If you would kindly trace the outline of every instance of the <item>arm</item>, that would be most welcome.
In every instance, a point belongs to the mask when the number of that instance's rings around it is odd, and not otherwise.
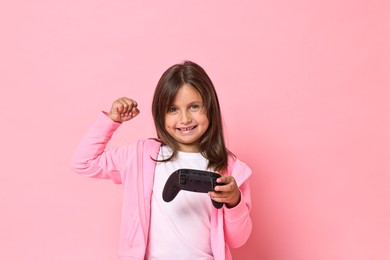
[[[101,113],[95,122],[89,130],[77,148],[71,160],[71,168],[78,173],[90,177],[101,178],[106,179],[110,178],[116,183],[121,183],[121,178],[120,173],[128,155],[129,147],[124,147],[106,150],[106,147],[116,129],[124,122],[133,118],[139,114],[136,102],[130,99],[123,98],[115,101],[112,106],[110,113]]]
[[[89,177],[107,179],[111,179],[116,183],[121,183],[120,173],[119,155],[124,155],[124,151],[120,152],[121,149],[111,149],[106,151],[106,147],[116,129],[120,126],[120,123],[113,122],[112,120],[102,113],[101,113],[93,124],[76,149],[71,160],[71,168],[76,172],[82,175]]]
[[[238,160],[236,160],[232,168],[231,176],[227,175],[221,177],[217,181],[225,184],[220,186],[215,186],[215,192],[211,192],[209,193],[213,200],[220,202],[224,202],[225,206],[223,207],[224,225],[225,240],[228,245],[234,248],[242,246],[246,242],[250,235],[252,228],[252,222],[249,213],[250,213],[251,205],[250,188],[248,179],[251,174],[250,168],[245,164]]]
[[[245,244],[249,237],[251,233],[252,229],[252,221],[250,215],[251,204],[250,191],[248,180],[240,186],[241,195],[241,199],[238,205],[232,208],[224,207],[224,220],[225,240],[228,245],[234,248],[240,247]]]

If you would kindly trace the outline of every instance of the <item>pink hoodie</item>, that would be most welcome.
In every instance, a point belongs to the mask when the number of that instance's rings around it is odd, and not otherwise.
[[[111,179],[116,183],[124,185],[119,248],[120,260],[144,260],[149,234],[151,198],[154,178],[155,162],[150,158],[156,158],[161,144],[154,140],[140,140],[130,145],[107,149],[106,146],[115,131],[121,124],[114,122],[102,113],[97,119],[81,142],[75,152],[71,162],[73,170],[83,175],[96,178]],[[245,164],[237,159],[229,158],[228,174],[234,176],[241,193],[241,201],[236,207],[228,209],[224,206],[220,209],[213,208],[211,216],[211,245],[215,260],[232,259],[229,246],[234,248],[242,246],[249,238],[252,228],[252,223],[249,213],[251,207],[250,192],[248,179],[251,174],[250,168]]]

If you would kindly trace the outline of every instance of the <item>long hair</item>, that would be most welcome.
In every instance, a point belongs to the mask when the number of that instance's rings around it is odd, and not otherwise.
[[[228,158],[229,155],[235,156],[226,148],[223,132],[223,128],[222,119],[219,102],[215,88],[211,80],[203,68],[191,61],[185,61],[184,63],[174,65],[167,69],[162,75],[155,90],[152,105],[152,113],[158,137],[161,142],[171,148],[173,152],[171,157],[163,161],[168,161],[176,157],[179,148],[175,139],[169,135],[165,128],[165,117],[169,107],[171,106],[176,95],[179,90],[184,84],[188,84],[195,88],[201,95],[204,107],[206,111],[209,122],[209,127],[199,140],[199,148],[200,152],[208,161],[208,168],[221,172],[227,170]]]

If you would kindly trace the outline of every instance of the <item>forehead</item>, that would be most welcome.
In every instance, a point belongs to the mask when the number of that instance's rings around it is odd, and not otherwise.
[[[191,85],[189,84],[185,84],[180,87],[173,100],[172,103],[176,105],[193,103],[196,102],[202,102],[203,100],[201,95],[197,89]]]

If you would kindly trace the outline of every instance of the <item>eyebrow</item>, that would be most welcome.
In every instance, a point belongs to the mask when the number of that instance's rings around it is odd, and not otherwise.
[[[201,100],[196,100],[198,101],[193,101],[185,105],[189,106],[188,105],[198,104],[202,104],[205,103]],[[173,103],[169,105],[169,107],[173,106],[177,106],[179,105]]]

